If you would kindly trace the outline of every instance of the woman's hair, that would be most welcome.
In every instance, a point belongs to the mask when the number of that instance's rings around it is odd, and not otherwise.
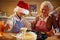
[[[42,4],[40,6],[40,11],[41,9],[44,5],[47,5],[49,9],[49,13],[50,12],[53,10],[53,6],[50,1],[46,1],[42,2]]]

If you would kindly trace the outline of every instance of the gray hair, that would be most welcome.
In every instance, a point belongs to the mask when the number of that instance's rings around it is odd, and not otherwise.
[[[40,11],[41,9],[44,5],[47,5],[49,7],[49,11],[50,13],[53,9],[53,6],[50,1],[44,1],[40,6]]]

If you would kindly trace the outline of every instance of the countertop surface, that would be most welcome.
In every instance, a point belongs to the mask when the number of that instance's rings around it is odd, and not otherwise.
[[[0,37],[0,40],[16,40],[16,37],[10,35],[16,35],[18,33],[4,33],[4,36],[2,37]],[[56,37],[58,36],[52,36],[50,37],[49,37],[45,40],[60,40],[60,36]]]

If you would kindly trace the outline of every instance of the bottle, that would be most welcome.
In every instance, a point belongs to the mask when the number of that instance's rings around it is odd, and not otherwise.
[[[0,21],[0,37],[4,36],[4,21]]]

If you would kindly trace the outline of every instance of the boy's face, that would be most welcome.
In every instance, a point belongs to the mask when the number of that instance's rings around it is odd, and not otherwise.
[[[25,16],[24,15],[24,13],[20,12],[16,12],[19,17]]]

